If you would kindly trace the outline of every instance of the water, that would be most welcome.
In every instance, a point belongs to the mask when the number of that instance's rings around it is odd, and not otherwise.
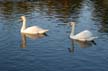
[[[37,0],[33,1],[34,0],[30,1],[1,1],[0,4],[0,55],[0,70],[3,71],[80,71],[107,71],[108,69],[108,40],[108,1],[106,0]],[[20,17],[20,16],[25,15],[27,18],[27,26],[37,25],[43,28],[49,29],[49,32],[46,34],[49,35],[41,38],[33,39],[32,39],[28,37],[21,37],[20,30],[22,24],[18,21]],[[78,42],[76,41],[72,41],[69,37],[71,30],[71,26],[65,24],[71,21],[76,21],[77,25],[76,26],[75,33],[77,33],[86,29],[90,30],[95,35],[99,37],[95,41],[96,44],[92,44],[91,42],[87,43]],[[26,38],[25,42],[21,40]]]

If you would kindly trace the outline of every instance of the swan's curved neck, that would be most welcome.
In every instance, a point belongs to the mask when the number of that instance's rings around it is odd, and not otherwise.
[[[74,36],[75,26],[75,24],[72,24],[71,36]]]
[[[21,32],[23,32],[26,28],[26,19],[24,19],[22,25]]]

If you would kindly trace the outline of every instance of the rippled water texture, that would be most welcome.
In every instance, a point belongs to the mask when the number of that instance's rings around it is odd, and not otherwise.
[[[6,1],[2,0],[1,2],[0,0],[0,71],[107,71],[108,69],[108,0],[47,0],[17,1]],[[69,37],[71,31],[71,27],[66,23],[73,21],[74,21],[78,24],[76,24],[75,33],[79,33],[79,32],[87,29],[91,31],[96,36],[98,36],[98,39],[96,39],[94,44],[90,42],[84,43],[76,41],[71,40]],[[47,36],[42,35],[40,36],[34,36],[24,35],[20,34],[20,30],[23,22],[19,22],[19,18],[24,14],[27,18],[27,26],[29,26],[36,25],[49,30],[47,33]]]

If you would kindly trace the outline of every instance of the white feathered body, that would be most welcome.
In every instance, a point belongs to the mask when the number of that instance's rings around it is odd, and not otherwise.
[[[95,39],[96,38],[98,37],[93,37],[93,35],[90,31],[86,30],[83,31],[75,35],[70,34],[70,38],[75,40],[84,41],[91,41]]]
[[[30,26],[32,27],[28,27],[27,29],[21,31],[21,33],[30,34],[42,34],[47,32],[48,30],[40,28],[41,27],[35,26]]]

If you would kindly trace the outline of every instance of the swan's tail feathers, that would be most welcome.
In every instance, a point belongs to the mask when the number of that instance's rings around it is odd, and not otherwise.
[[[47,30],[42,30],[38,33],[41,34],[43,34],[49,31]]]
[[[92,37],[88,39],[87,40],[87,41],[91,41],[98,38],[99,37]]]

